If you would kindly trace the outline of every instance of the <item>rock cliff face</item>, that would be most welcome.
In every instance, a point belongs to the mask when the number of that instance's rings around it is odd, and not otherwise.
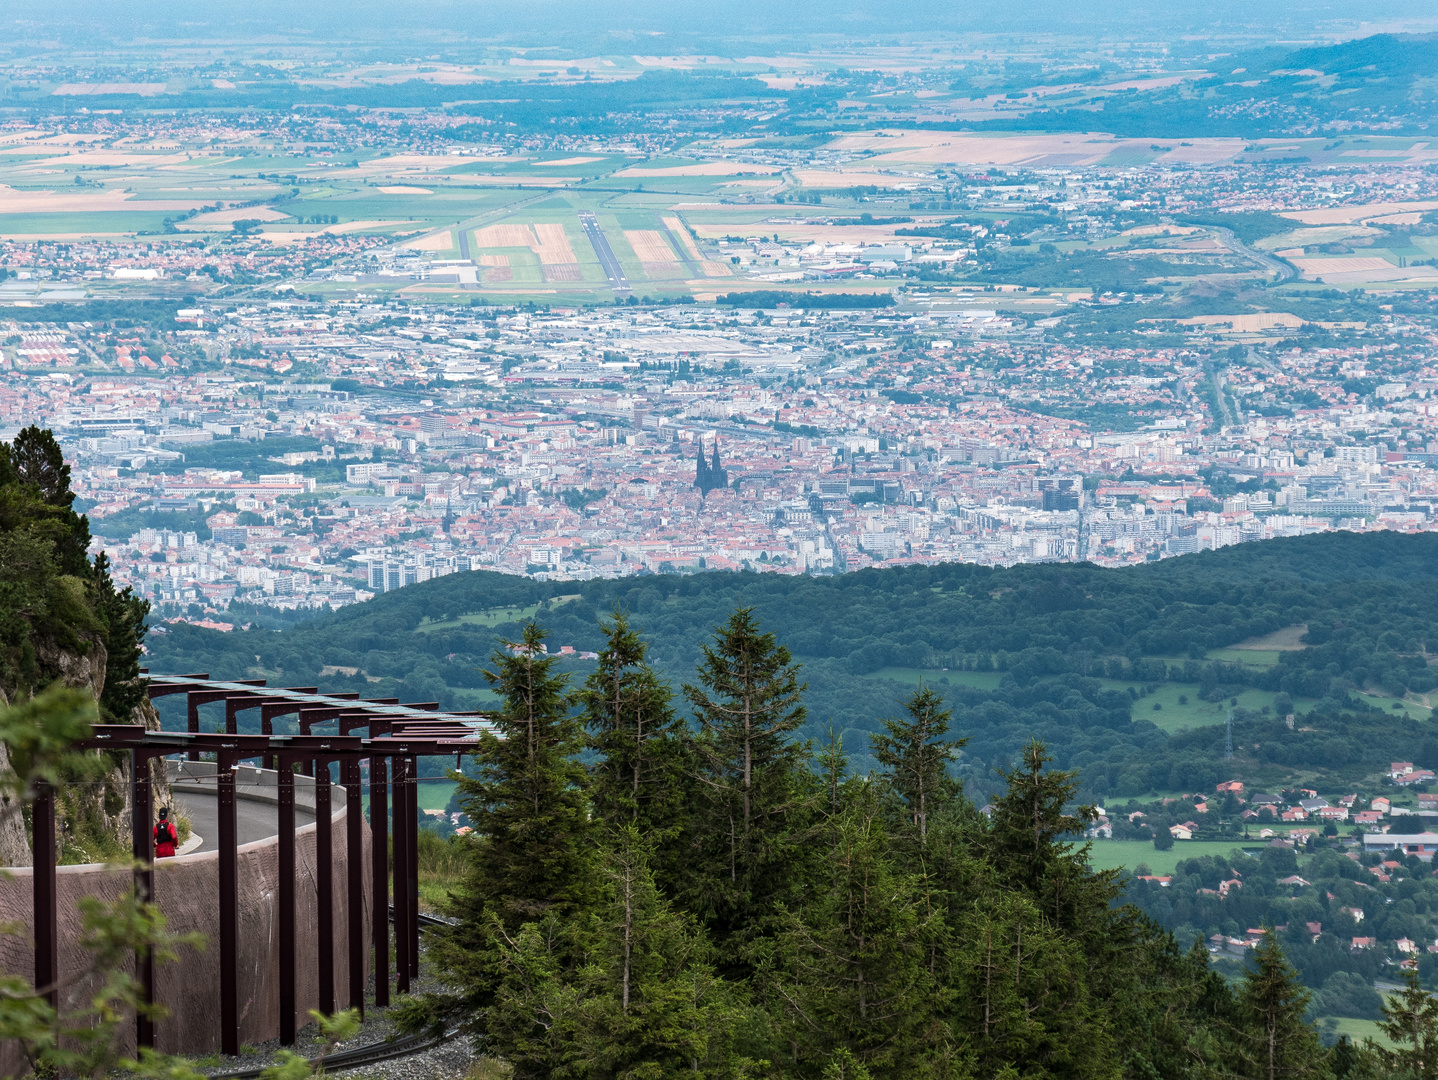
[[[89,860],[78,837],[82,821],[97,826],[123,850],[130,849],[133,808],[129,760],[119,760],[101,778],[63,789],[57,802],[57,834],[61,858]],[[48,669],[58,671],[64,686],[88,690],[98,702],[105,689],[107,653],[103,641],[96,635],[84,635],[85,652],[36,649],[37,657]],[[0,867],[21,867],[33,865],[27,826],[16,801],[0,794]],[[150,764],[153,808],[157,814],[159,807],[174,807],[163,759],[153,759]],[[132,722],[156,731],[162,727],[158,713],[147,699],[133,710]],[[0,772],[10,772],[9,755],[0,745]],[[14,692],[0,686],[0,706],[9,705]]]

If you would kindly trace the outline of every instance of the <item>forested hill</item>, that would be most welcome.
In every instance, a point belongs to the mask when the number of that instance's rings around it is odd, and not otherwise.
[[[710,633],[736,606],[748,606],[803,665],[809,718],[802,734],[818,738],[834,724],[854,765],[868,767],[869,736],[921,676],[936,685],[955,708],[955,728],[971,738],[961,769],[981,793],[1030,734],[1048,741],[1061,766],[1079,766],[1088,792],[1099,796],[1196,787],[1217,776],[1223,702],[1235,701],[1238,730],[1262,730],[1292,709],[1312,716],[1305,729],[1258,741],[1265,749],[1223,767],[1261,779],[1280,771],[1350,775],[1419,753],[1428,712],[1419,699],[1436,684],[1427,656],[1438,651],[1438,620],[1431,585],[1438,577],[1438,535],[1329,534],[1243,545],[1121,570],[1058,563],[995,569],[963,564],[873,570],[829,578],[719,573],[549,583],[485,572],[451,576],[390,593],[289,629],[219,632],[176,623],[149,639],[152,672],[208,671],[218,677],[266,676],[284,682],[471,707],[489,701],[481,671],[498,640],[518,638],[524,619],[537,617],[552,649],[598,650],[603,616],[622,606],[651,643],[652,662],[676,685],[689,680]],[[1275,633],[1278,646],[1244,652],[1227,648]],[[589,662],[569,664],[581,679]]]

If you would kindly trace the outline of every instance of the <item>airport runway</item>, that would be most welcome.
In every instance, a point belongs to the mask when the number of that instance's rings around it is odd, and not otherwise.
[[[600,226],[594,213],[589,211],[580,211],[577,216],[605,272],[611,287],[616,292],[627,292],[632,293],[632,289],[620,264]]]
[[[190,820],[192,831],[203,838],[203,843],[190,853],[218,850],[218,827],[216,802],[213,790],[201,791],[177,787],[173,793],[179,810]],[[242,799],[236,802],[238,843],[242,845],[276,835],[278,806]],[[314,821],[313,814],[297,806],[295,814],[297,828]]]

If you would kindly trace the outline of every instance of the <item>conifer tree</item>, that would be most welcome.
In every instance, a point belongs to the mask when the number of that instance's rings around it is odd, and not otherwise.
[[[880,1076],[916,1076],[945,1048],[948,1034],[944,1019],[949,993],[929,964],[932,947],[944,932],[939,914],[927,903],[923,882],[900,868],[882,822],[882,808],[873,784],[864,780],[849,780],[841,793],[842,809],[821,831],[825,841],[823,879],[813,885],[811,901],[792,915],[778,950],[787,973],[774,980],[775,996],[783,1002],[802,1061],[835,1063],[850,1060]]]
[[[1397,1049],[1380,1048],[1378,1052],[1381,1059],[1395,1075],[1401,1075],[1407,1080],[1433,1080],[1438,1077],[1438,1001],[1422,988],[1416,971],[1404,971],[1404,988],[1399,993],[1385,999],[1382,1006],[1384,1020],[1378,1024],[1389,1040]]]
[[[1285,1080],[1326,1075],[1325,1054],[1315,1027],[1305,1021],[1304,1014],[1311,997],[1284,956],[1274,931],[1269,927],[1255,953],[1253,966],[1246,974],[1239,1001],[1242,1020],[1237,1039],[1235,1069],[1238,1075],[1256,1080]]]
[[[976,1076],[1115,1078],[1120,1074],[1114,1034],[1100,1001],[1092,994],[1086,958],[1076,942],[1053,926],[1029,896],[1003,888],[997,880],[963,914],[953,933],[959,942],[951,980],[956,1002],[956,1028],[968,1036]]]
[[[515,1067],[515,1080],[556,1080],[604,1077],[660,1080],[673,1076],[734,1076],[730,1039],[740,1015],[726,987],[709,966],[709,944],[693,918],[673,911],[656,886],[648,865],[650,846],[631,823],[615,830],[606,856],[598,903],[587,916],[569,921],[550,934],[539,924],[526,924],[517,935],[506,935],[500,947],[501,982],[489,1025],[489,1045]],[[565,955],[579,958],[567,972]]]
[[[600,755],[591,770],[590,800],[595,817],[611,829],[631,825],[662,847],[676,839],[683,819],[687,766],[683,724],[672,708],[672,694],[647,663],[646,645],[621,611],[616,610],[608,624],[601,625],[608,639],[595,668],[576,697],[583,707],[583,720],[590,733],[590,747]]]
[[[804,854],[798,845],[809,806],[813,778],[808,769],[809,747],[791,738],[806,718],[797,666],[772,634],[761,633],[751,608],[740,608],[715,632],[713,644],[704,646],[698,670],[699,686],[685,684],[684,692],[699,719],[700,733],[694,742],[704,819],[696,824],[700,866],[692,888],[694,906],[713,920],[721,937],[747,926],[772,906],[773,899],[785,896],[795,880]]]
[[[483,673],[503,701],[491,732],[482,733],[477,753],[478,777],[458,777],[462,804],[475,828],[467,847],[469,867],[461,889],[451,898],[450,911],[459,922],[431,950],[441,972],[458,990],[456,995],[426,998],[406,1013],[408,1027],[456,1016],[475,1034],[482,1034],[500,977],[500,956],[505,943],[527,923],[551,927],[581,915],[594,899],[596,852],[584,794],[586,774],[578,759],[583,739],[578,721],[570,716],[565,676],[554,672],[555,659],[541,651],[545,633],[531,621],[518,642],[506,643],[492,655],[493,669]]]
[[[1103,948],[1113,919],[1109,902],[1122,891],[1115,882],[1116,872],[1091,873],[1087,866],[1088,845],[1079,847],[1065,838],[1080,834],[1096,816],[1091,807],[1082,807],[1072,814],[1065,811],[1077,788],[1075,772],[1046,770],[1051,758],[1043,744],[1031,740],[1023,749],[1019,766],[1002,774],[1009,788],[995,803],[989,832],[984,843],[986,860],[1009,879],[1012,885],[1026,891],[1055,926],[1090,942],[1094,948]]]
[[[921,685],[905,703],[908,719],[886,719],[882,721],[888,735],[870,735],[873,756],[889,770],[890,784],[904,802],[909,820],[917,833],[920,844],[927,844],[931,818],[939,807],[957,798],[961,786],[948,775],[951,752],[965,745],[968,738],[946,739],[953,712],[942,708],[943,698],[929,687]]]

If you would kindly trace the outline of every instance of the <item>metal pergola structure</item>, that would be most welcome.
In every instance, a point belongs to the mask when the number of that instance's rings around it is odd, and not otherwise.
[[[134,880],[140,898],[153,897],[152,796],[149,763],[158,756],[214,754],[219,833],[220,1011],[222,1051],[239,1054],[238,963],[238,873],[235,771],[241,761],[255,758],[277,770],[279,869],[279,979],[281,1044],[295,1043],[296,984],[295,765],[315,779],[317,946],[319,1009],[330,1014],[336,1009],[330,763],[338,763],[346,800],[348,1007],[364,1009],[363,847],[361,759],[369,762],[370,827],[372,834],[372,931],[376,1006],[390,1001],[389,902],[389,816],[393,803],[395,984],[403,994],[418,973],[417,757],[459,755],[475,749],[480,732],[490,726],[479,713],[440,713],[436,703],[401,704],[395,699],[360,700],[357,694],[320,695],[314,687],[266,688],[264,681],[214,681],[203,675],[149,677],[148,697],[186,693],[188,732],[163,732],[130,725],[97,725],[76,748],[129,752],[131,764],[133,856],[140,865]],[[35,986],[52,988],[59,978],[54,792],[42,783],[33,808]],[[199,705],[225,702],[225,731],[211,734],[199,732]],[[154,1001],[154,958],[146,953],[135,958],[146,1004]],[[239,734],[237,713],[260,708],[262,735]],[[274,718],[297,713],[301,735],[273,735]],[[155,1046],[155,1025],[142,1014],[137,1019],[137,1046]],[[314,734],[314,725],[334,723],[336,734]]]

